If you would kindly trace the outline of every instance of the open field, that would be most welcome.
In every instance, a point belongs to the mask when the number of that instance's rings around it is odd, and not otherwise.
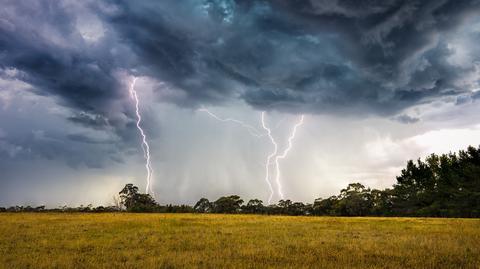
[[[422,268],[480,268],[480,219],[374,218],[294,217],[234,215],[154,214],[132,214],[108,213],[102,214],[6,213],[0,215],[0,268],[174,268],[189,267],[212,268]]]

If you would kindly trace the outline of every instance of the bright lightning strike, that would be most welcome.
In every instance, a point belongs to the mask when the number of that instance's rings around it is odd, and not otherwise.
[[[154,197],[155,195],[152,188],[153,169],[151,165],[150,154],[150,149],[145,132],[144,131],[141,126],[142,119],[141,115],[139,111],[139,99],[137,93],[134,88],[135,88],[135,84],[138,78],[135,77],[132,82],[130,86],[129,90],[131,97],[135,102],[135,107],[137,119],[136,125],[142,138],[142,142],[141,146],[143,150],[145,161],[146,159],[145,167],[147,171],[147,181],[145,193],[151,193]]]
[[[272,134],[272,129],[268,127],[265,120],[265,116],[266,112],[261,112],[261,118],[262,128],[267,132],[263,133],[261,132],[254,127],[243,122],[235,119],[229,118],[223,118],[219,117],[207,109],[203,107],[197,111],[206,112],[210,116],[215,119],[222,122],[232,122],[237,124],[247,129],[252,136],[259,137],[267,136],[272,144],[273,146],[273,150],[268,156],[265,163],[265,180],[269,187],[270,191],[270,195],[268,199],[268,203],[270,205],[275,192],[271,180],[270,167],[273,163],[275,166],[275,182],[277,186],[278,195],[284,200],[284,196],[280,179],[281,177],[280,160],[285,159],[292,147],[297,131],[298,127],[302,125],[304,121],[304,115],[301,115],[300,119],[294,126],[291,134],[288,139],[288,144],[283,153],[279,154],[278,151],[278,144]]]
[[[267,131],[267,135],[274,146],[274,148],[273,152],[269,155],[268,156],[265,164],[265,168],[266,172],[265,179],[270,189],[271,193],[268,200],[268,204],[270,204],[274,194],[274,191],[272,185],[270,181],[270,172],[269,174],[270,166],[270,160],[276,155],[277,155],[278,150],[278,146],[276,142],[271,133],[271,129],[266,125],[265,120],[265,112],[262,112],[261,117],[262,127]]]
[[[297,128],[303,124],[304,120],[304,115],[301,115],[300,119],[294,126],[291,134],[289,138],[288,139],[288,145],[287,147],[281,155],[277,155],[275,158],[276,174],[276,180],[275,180],[277,185],[279,196],[280,194],[281,199],[284,199],[284,197],[280,180],[281,174],[279,162],[280,159],[285,159],[287,156],[292,147],[293,140],[295,139]]]
[[[266,136],[254,127],[243,122],[235,119],[229,118],[221,118],[203,107],[197,111],[206,112],[210,116],[215,119],[222,122],[232,122],[238,124],[243,127],[247,129],[252,136],[257,137],[261,137]],[[262,112],[262,127],[267,131],[267,135],[275,146],[275,150],[268,158],[265,167],[266,171],[266,175],[265,179],[269,187],[271,193],[268,202],[270,204],[274,194],[274,190],[272,185],[270,181],[269,171],[270,167],[269,168],[270,159],[274,157],[277,153],[277,146],[271,135],[271,130],[266,127],[264,119],[265,115],[265,112]]]
[[[293,145],[293,141],[295,138],[298,127],[302,125],[304,121],[304,115],[301,115],[300,119],[294,126],[291,134],[288,139],[288,144],[282,154],[278,154],[278,144],[275,140],[271,133],[271,129],[266,125],[265,120],[265,112],[262,112],[262,126],[267,132],[269,138],[274,147],[273,152],[268,156],[265,164],[266,174],[265,179],[269,186],[270,186],[271,192],[268,202],[270,204],[274,193],[272,187],[270,180],[270,171],[271,159],[275,157],[274,162],[276,171],[275,178],[275,182],[277,185],[277,190],[279,195],[281,199],[284,199],[284,196],[281,183],[280,181],[281,175],[280,165],[279,161],[286,158]]]

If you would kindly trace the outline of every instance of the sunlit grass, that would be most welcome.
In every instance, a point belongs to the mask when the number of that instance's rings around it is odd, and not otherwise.
[[[0,214],[0,268],[175,268],[182,267],[227,268],[480,268],[480,220],[466,219],[382,218],[287,217],[275,216],[171,214],[88,214],[20,213],[16,214]]]

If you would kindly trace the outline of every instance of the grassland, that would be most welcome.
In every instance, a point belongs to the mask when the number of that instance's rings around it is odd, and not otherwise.
[[[480,220],[464,219],[382,218],[287,217],[273,216],[168,214],[80,214],[28,213],[10,214],[0,214],[0,268],[238,268],[480,268]]]

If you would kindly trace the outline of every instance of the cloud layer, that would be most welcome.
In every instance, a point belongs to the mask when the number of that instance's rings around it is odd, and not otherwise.
[[[468,74],[478,72],[480,54],[475,46],[453,47],[450,40],[460,32],[469,32],[468,40],[480,41],[478,28],[467,26],[480,8],[479,1],[242,1],[168,1],[112,1],[103,17],[135,53],[144,72],[170,84],[183,93],[175,101],[181,104],[193,105],[202,102],[220,102],[238,97],[258,109],[273,109],[312,113],[371,113],[389,115],[418,104],[470,92],[478,83],[478,76],[466,81]],[[466,51],[469,55],[468,61],[454,63],[455,56]]]
[[[479,42],[478,21],[472,26],[473,17],[480,9],[479,1],[309,1],[236,1],[232,0],[176,1],[107,1],[79,3],[68,1],[7,1],[1,15],[0,26],[1,68],[14,68],[20,71],[18,78],[31,84],[39,94],[58,96],[63,103],[78,110],[78,122],[98,124],[103,116],[119,128],[124,123],[116,116],[119,111],[130,115],[128,109],[114,106],[115,100],[126,98],[125,87],[118,73],[122,71],[151,77],[163,83],[171,91],[162,99],[186,106],[196,106],[203,103],[224,103],[238,98],[261,110],[277,109],[285,111],[315,113],[336,113],[392,115],[412,106],[449,96],[468,94],[478,86],[478,77],[480,54],[475,42]],[[90,121],[82,113],[92,113]],[[463,38],[457,43],[453,42],[455,38]]]

